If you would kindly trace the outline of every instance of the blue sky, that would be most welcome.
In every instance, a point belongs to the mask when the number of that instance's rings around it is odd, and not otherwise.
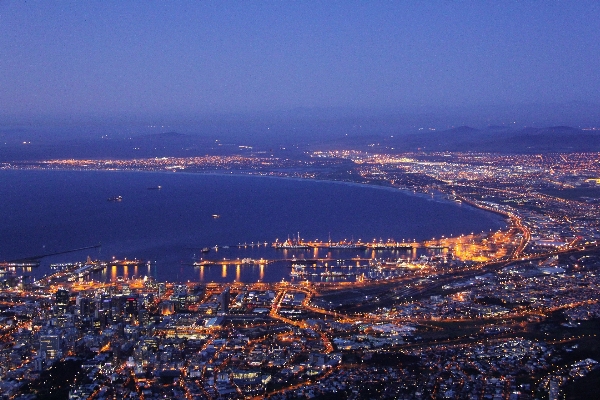
[[[338,108],[398,110],[421,110],[501,104],[583,102],[597,103],[600,90],[600,3],[584,1],[475,1],[471,2],[421,1],[172,1],[0,1],[0,114],[21,117],[87,115],[193,115],[287,110],[297,108]]]

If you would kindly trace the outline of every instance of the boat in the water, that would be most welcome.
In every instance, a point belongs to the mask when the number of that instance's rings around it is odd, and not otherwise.
[[[118,195],[120,196],[116,196],[110,197],[106,200],[113,202],[118,202],[122,201],[122,196]]]

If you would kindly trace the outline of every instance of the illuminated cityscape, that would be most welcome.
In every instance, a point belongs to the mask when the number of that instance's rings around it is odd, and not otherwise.
[[[0,400],[591,400],[600,398],[600,4],[597,0],[558,1],[161,1],[0,1]]]
[[[344,261],[331,258],[267,260],[206,260],[194,266],[199,269],[235,266],[238,276],[240,269],[279,261],[288,263],[290,278],[278,283],[233,283],[161,282],[147,276],[119,277],[115,268],[145,268],[143,261],[93,260],[57,266],[56,273],[28,283],[10,271],[23,267],[6,261],[2,293],[2,392],[6,398],[26,398],[26,394],[68,393],[70,399],[143,398],[215,399],[220,398],[406,398],[515,399],[556,398],[569,384],[593,371],[597,364],[589,349],[598,341],[596,318],[600,318],[600,280],[597,272],[600,205],[593,194],[600,171],[599,154],[503,155],[460,153],[371,154],[359,151],[313,151],[296,160],[261,155],[125,160],[59,160],[4,163],[2,169],[41,169],[187,171],[191,173],[224,172],[345,181],[386,186],[418,192],[450,202],[465,203],[506,217],[506,229],[422,241],[312,242],[299,239],[272,243],[273,247],[307,249],[365,248],[370,257]],[[407,258],[381,259],[380,251],[395,247],[409,250]],[[111,271],[109,281],[95,281],[90,273],[100,270]],[[418,249],[439,249],[431,256],[417,255]],[[323,281],[324,275],[338,280]]]

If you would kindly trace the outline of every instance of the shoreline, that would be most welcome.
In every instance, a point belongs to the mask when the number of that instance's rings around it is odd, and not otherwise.
[[[310,203],[317,191],[328,197],[327,193],[354,193],[357,206],[370,204],[374,199],[384,198],[388,203],[376,203],[382,206],[373,211],[383,210],[384,214],[395,209],[395,204],[409,204],[403,208],[409,213],[417,205],[424,210],[436,210],[439,206],[448,217],[449,224],[440,224],[434,212],[425,211],[415,220],[408,224],[402,215],[398,221],[390,224],[391,228],[387,228],[388,217],[371,220],[377,218],[377,212],[363,215],[363,224],[369,225],[374,233],[365,235],[362,231],[353,230],[352,225],[334,225],[334,236],[339,239],[354,233],[353,237],[374,238],[395,238],[401,242],[403,237],[408,240],[425,241],[433,236],[438,237],[466,234],[472,231],[472,225],[476,232],[500,229],[504,230],[507,226],[506,221],[494,214],[490,214],[471,206],[465,207],[444,197],[443,191],[431,195],[403,190],[387,185],[376,185],[354,182],[242,173],[225,173],[218,171],[210,173],[191,171],[186,174],[177,174],[170,179],[165,171],[134,169],[102,169],[80,168],[76,169],[62,168],[12,168],[7,170],[5,177],[7,182],[49,181],[43,188],[53,191],[57,187],[95,181],[99,182],[100,192],[107,191],[111,194],[122,194],[125,200],[121,205],[107,205],[105,193],[95,197],[95,208],[125,211],[128,206],[131,212],[136,203],[126,201],[136,198],[125,188],[130,188],[143,198],[152,198],[159,194],[144,190],[161,184],[171,197],[170,186],[181,194],[181,188],[196,187],[198,193],[203,192],[205,187],[217,188],[221,185],[245,188],[266,187],[273,191],[283,188],[309,193],[303,197]],[[182,260],[195,259],[199,249],[215,244],[230,246],[240,241],[248,240],[252,231],[248,230],[244,235],[221,234],[217,231],[211,231],[215,219],[209,216],[220,210],[208,208],[201,212],[207,222],[203,227],[207,233],[203,236],[191,235],[178,235],[176,240],[163,240],[166,236],[156,236],[157,240],[152,239],[152,245],[139,242],[137,233],[129,236],[122,235],[118,241],[99,239],[103,244],[103,254],[116,256],[120,259],[134,257],[139,259],[158,260],[162,271],[156,277],[161,280],[171,281],[173,277],[165,277],[164,267],[178,275],[176,281],[190,279],[204,281],[219,281],[223,278],[239,280],[253,282],[258,271],[245,269],[241,274],[233,270],[203,271],[207,274],[198,278],[199,271],[190,271],[182,267]],[[269,242],[290,230],[284,226],[283,230],[279,228],[262,232],[260,239]],[[319,232],[310,238],[327,238],[327,224],[323,225],[323,219],[310,220],[321,227]],[[424,237],[419,230],[420,220],[425,225],[431,225],[428,229],[435,228],[430,237],[426,230]],[[73,261],[73,257],[56,259],[52,258],[44,262],[44,269],[49,263]],[[269,254],[257,253],[240,254],[232,257],[269,257]],[[289,181],[252,181],[245,178],[263,178],[265,177],[284,179]],[[308,222],[304,219],[295,221],[297,226],[302,232]],[[117,181],[128,182],[128,186],[118,185],[114,187],[106,184]],[[466,219],[464,223],[451,215],[464,213]],[[371,189],[376,188],[384,191],[378,193],[365,191],[359,188]],[[351,201],[354,196],[349,197],[340,197],[340,201]],[[346,219],[352,219],[354,214],[344,213]],[[219,253],[219,257],[229,256],[229,250],[225,253]],[[70,248],[68,242],[57,249]],[[342,184],[334,189],[329,183]],[[180,228],[173,228],[167,232],[176,232]],[[115,271],[115,275],[123,275],[127,273]],[[44,209],[36,205],[39,214]],[[304,182],[310,185],[311,180],[314,186],[305,186]],[[102,172],[115,172],[119,174],[108,174]],[[322,204],[336,204],[329,201]],[[80,172],[91,172],[88,174],[80,174]],[[373,224],[377,221],[383,225]],[[234,176],[234,180],[226,179]],[[391,253],[387,257],[395,257]],[[168,249],[168,254],[162,251]],[[391,194],[395,192],[401,196]],[[30,221],[35,224],[40,222]],[[351,250],[352,256],[356,256]],[[54,184],[60,182],[59,186]],[[61,201],[60,196],[56,197]]]
[[[374,189],[385,190],[392,192],[398,192],[408,196],[413,196],[428,200],[432,199],[441,203],[452,204],[458,207],[461,206],[445,197],[451,194],[438,190],[437,193],[421,192],[389,185],[382,181],[381,185],[370,183],[345,180],[310,178],[280,175],[262,174],[240,171],[231,171],[227,173],[223,171],[206,171],[174,170],[170,171],[162,170],[150,170],[141,168],[127,169],[113,168],[109,169],[95,168],[47,168],[37,165],[37,168],[25,168],[12,166],[8,168],[0,168],[0,171],[13,171],[20,170],[37,171],[88,172],[110,172],[149,173],[171,175],[174,173],[182,173],[192,175],[231,177],[268,178],[289,180],[303,182],[329,183]],[[465,201],[466,205],[479,211],[492,213],[502,218],[507,228],[510,226],[511,217],[500,212],[484,208],[471,201]]]

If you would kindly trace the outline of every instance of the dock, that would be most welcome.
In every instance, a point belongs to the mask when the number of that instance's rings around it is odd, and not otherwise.
[[[247,258],[243,259],[233,259],[211,260],[208,259],[188,264],[195,267],[200,266],[232,265],[265,265],[278,262],[287,263],[291,266],[294,264],[298,264],[315,265],[323,263],[333,263],[356,262],[368,262],[372,260],[372,258],[349,258],[345,259],[323,258],[313,258],[309,259],[297,258],[269,259],[259,259],[257,260]]]

